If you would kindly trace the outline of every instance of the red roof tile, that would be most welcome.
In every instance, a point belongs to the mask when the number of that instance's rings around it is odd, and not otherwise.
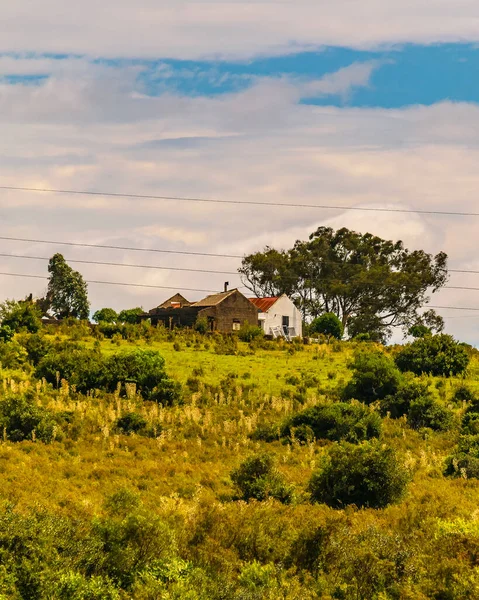
[[[275,304],[278,299],[278,297],[268,297],[266,298],[250,298],[250,301],[257,307],[260,312],[266,312]]]

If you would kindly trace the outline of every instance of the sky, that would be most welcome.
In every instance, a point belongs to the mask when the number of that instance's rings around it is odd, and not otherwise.
[[[95,191],[142,195],[192,197],[251,202],[330,205],[342,207],[479,212],[479,3],[471,0],[355,0],[256,0],[252,2],[125,0],[84,1],[73,6],[61,0],[17,0],[2,8],[0,32],[0,186]],[[92,310],[105,306],[153,308],[177,290],[193,301],[207,292],[189,290],[221,290],[225,280],[238,287],[240,259],[61,246],[56,241],[240,256],[270,246],[287,248],[320,226],[345,227],[404,242],[407,248],[448,253],[450,269],[479,270],[476,242],[479,218],[295,207],[225,205],[164,200],[0,190],[0,236],[51,241],[40,243],[0,240],[0,300],[44,294],[47,281],[5,274],[47,276],[47,258],[59,250],[67,259],[166,267],[153,269],[71,263],[88,280],[159,286],[166,289],[89,284]],[[479,291],[445,289],[434,295],[430,304],[461,309],[441,309],[448,332],[469,343],[479,344],[479,313],[462,309],[479,307]],[[450,273],[449,286],[479,287],[479,274]],[[171,268],[214,270],[222,273],[177,272]],[[2,255],[38,256],[35,260]]]

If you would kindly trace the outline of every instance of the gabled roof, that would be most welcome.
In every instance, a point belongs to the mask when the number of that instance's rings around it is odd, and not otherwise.
[[[275,304],[279,297],[267,297],[263,298],[249,298],[250,301],[258,308],[259,312],[266,312]]]
[[[233,289],[226,292],[215,294],[210,295],[203,299],[193,304],[193,306],[203,307],[207,307],[214,306],[219,304],[228,297],[237,291],[237,289]]]
[[[157,308],[168,308],[173,306],[171,305],[190,306],[191,304],[191,302],[190,302],[183,296],[179,293],[177,293],[171,297],[158,306]]]

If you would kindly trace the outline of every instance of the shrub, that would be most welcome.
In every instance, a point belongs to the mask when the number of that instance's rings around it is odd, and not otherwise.
[[[197,318],[194,328],[197,332],[201,334],[205,334],[209,329],[209,325],[208,321],[206,317]]]
[[[25,350],[18,342],[14,340],[6,342],[0,340],[0,363],[1,367],[9,369],[16,369],[22,367],[27,360],[27,354]]]
[[[40,379],[43,378],[49,383],[57,386],[62,379],[67,380],[71,386],[73,384],[78,392],[85,393],[93,389],[100,389],[104,387],[105,379],[105,367],[102,355],[98,351],[83,348],[73,344],[53,349],[40,360],[35,370],[36,377]]]
[[[124,415],[117,420],[116,423],[117,428],[121,430],[125,433],[138,433],[145,429],[147,425],[147,421],[141,414],[134,412],[129,412]]]
[[[312,477],[308,487],[313,502],[325,503],[334,508],[341,508],[347,505],[353,504],[359,507],[382,508],[399,501],[405,492],[408,480],[407,472],[398,459],[393,449],[375,442],[365,442],[358,446],[345,443],[335,444],[324,459],[321,467]]]
[[[353,362],[350,366],[353,372],[352,378],[344,390],[343,395],[345,399],[349,399],[353,398],[368,403],[383,399],[388,396],[395,394],[399,388],[401,381],[401,374],[390,359],[386,355],[381,352],[360,352],[355,355]]]
[[[408,414],[411,404],[419,399],[431,397],[428,382],[415,378],[401,382],[395,394],[388,396],[381,401],[381,411],[384,416],[389,412],[390,417],[396,419]]]
[[[235,470],[230,475],[232,481],[238,490],[240,495],[239,498],[246,501],[253,499],[261,501],[272,498],[286,504],[290,503],[292,499],[292,491],[291,487],[287,485],[281,474],[275,469],[272,457],[267,454],[255,455],[245,461]]]
[[[363,404],[336,403],[334,404],[319,404],[305,410],[292,417],[283,427],[281,433],[284,438],[293,436],[301,441],[310,441],[310,439],[326,439],[336,441],[343,440],[355,443],[373,438],[379,437],[381,430],[381,417]]]
[[[0,328],[0,341],[7,342],[11,341],[13,339],[14,335],[14,331],[7,325],[1,325]]]
[[[34,365],[37,365],[43,357],[47,355],[52,348],[52,343],[42,334],[37,333],[31,335],[27,337],[24,343],[25,348],[28,356],[28,360]]]
[[[459,384],[456,388],[453,395],[453,400],[456,402],[477,402],[477,396],[467,385],[463,384]]]
[[[106,359],[104,368],[105,386],[108,391],[113,392],[119,383],[135,383],[138,390],[146,400],[152,400],[166,404],[172,404],[180,399],[180,392],[179,385],[168,378],[164,368],[164,359],[158,352],[151,350],[133,349],[114,354]]]
[[[344,330],[341,320],[333,313],[325,313],[313,320],[309,326],[309,331],[311,335],[320,334],[338,339],[338,340],[342,338]]]
[[[236,355],[238,352],[238,342],[236,336],[228,335],[224,335],[217,338],[215,342],[215,353],[219,355]]]
[[[41,311],[33,302],[28,300],[17,302],[13,300],[7,300],[0,305],[0,321],[1,325],[9,327],[12,331],[17,332],[24,330],[33,333],[37,332],[41,326]]]
[[[467,368],[469,361],[469,357],[465,348],[453,339],[452,336],[445,334],[438,334],[440,335],[428,336],[418,339],[414,342],[405,346],[396,356],[396,364],[401,371],[410,371],[418,375],[425,373],[436,376],[447,376],[463,374]]]
[[[35,405],[31,398],[24,396],[9,396],[0,402],[0,429],[5,431],[8,439],[14,442],[18,442],[27,439],[32,439],[34,434],[36,440],[37,439],[47,443],[53,440],[56,424],[52,414],[48,411],[40,406]]]
[[[250,342],[254,340],[263,336],[263,331],[261,327],[252,325],[246,321],[242,324],[238,333],[238,338],[244,342]]]
[[[453,412],[447,408],[430,396],[423,396],[413,401],[410,406],[407,419],[410,426],[414,429],[426,427],[436,430],[443,431],[448,430],[453,424]]]

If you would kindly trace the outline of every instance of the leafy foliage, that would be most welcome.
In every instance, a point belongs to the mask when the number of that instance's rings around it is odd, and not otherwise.
[[[274,466],[273,458],[267,454],[262,455],[252,456],[242,463],[237,469],[232,472],[230,476],[233,483],[239,491],[240,498],[247,501],[253,499],[261,501],[272,498],[286,504],[290,503],[292,499],[292,488],[286,484],[284,479]]]
[[[467,368],[470,359],[466,350],[462,345],[454,340],[452,336],[445,334],[440,334],[433,336],[428,336],[418,339],[414,342],[405,346],[396,356],[396,363],[401,371],[409,371],[419,375],[423,373],[438,376],[447,376],[463,374]]]
[[[19,301],[7,300],[0,305],[0,323],[3,328],[9,328],[11,332],[27,331],[31,333],[37,332],[41,326],[41,312],[35,303],[29,300]]]
[[[238,332],[238,338],[244,342],[250,342],[254,340],[263,336],[263,332],[262,327],[249,324],[246,320],[241,326]]]
[[[346,327],[355,320],[356,333],[365,333],[364,323],[376,321],[375,331],[382,331],[387,338],[393,326],[399,326],[408,329],[412,324],[421,323],[441,330],[443,324],[441,318],[432,311],[420,314],[420,310],[428,301],[429,290],[435,292],[443,286],[447,278],[447,256],[442,252],[434,257],[421,250],[411,251],[405,249],[403,243],[384,240],[368,233],[363,235],[344,228],[337,231],[326,227],[321,227],[309,236],[309,241],[297,241],[289,251],[280,251],[267,247],[262,251],[245,257],[239,270],[245,285],[258,296],[275,296],[284,293],[293,298],[304,314],[314,318],[323,312],[334,312]]]
[[[144,312],[143,307],[137,307],[130,309],[125,309],[120,312],[118,316],[118,322],[123,323],[135,324],[138,323],[139,318]]]
[[[368,352],[360,351],[355,356],[350,366],[353,373],[350,381],[345,388],[343,395],[347,399],[354,398],[369,404],[377,400],[381,400],[396,393],[399,388],[401,381],[401,375],[391,359],[388,358],[384,353],[372,351]]]
[[[295,415],[282,427],[281,434],[284,438],[293,436],[301,441],[306,441],[326,439],[336,441],[343,440],[354,443],[379,437],[381,432],[381,419],[378,414],[362,404],[340,403],[332,404],[318,404]]]
[[[0,427],[7,439],[16,442],[22,441],[26,439],[36,439],[45,442],[49,442],[53,439],[56,425],[53,415],[43,408],[35,404],[31,397],[23,395],[9,395],[0,402]]]
[[[73,270],[66,262],[64,258],[61,254],[57,253],[49,261],[48,271],[50,274],[46,299],[50,309],[56,317],[62,319],[70,317],[86,320],[89,315],[89,303],[88,299],[87,286],[83,278],[79,272]]]
[[[352,504],[360,507],[383,508],[400,500],[404,494],[408,479],[408,475],[392,448],[384,446],[376,442],[365,442],[358,446],[344,443],[333,446],[317,472],[313,474],[309,486],[312,501],[325,503],[334,508],[339,508]]]
[[[333,313],[324,313],[324,314],[314,319],[309,326],[310,334],[322,334],[329,337],[333,337],[337,339],[341,339],[343,334],[344,328],[342,323],[338,317]]]
[[[116,323],[118,319],[118,313],[114,309],[110,308],[103,308],[96,311],[93,315],[93,320],[98,323],[102,322],[105,323]]]

